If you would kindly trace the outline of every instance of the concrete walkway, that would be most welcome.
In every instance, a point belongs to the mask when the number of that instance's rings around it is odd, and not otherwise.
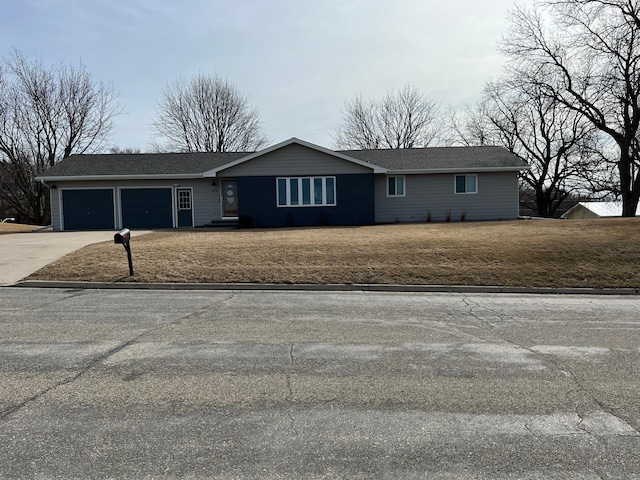
[[[70,253],[87,245],[104,241],[113,241],[114,231],[93,231],[89,232],[41,232],[6,234],[0,236],[0,286],[13,284],[50,263]],[[140,232],[136,232],[131,234],[139,236]]]

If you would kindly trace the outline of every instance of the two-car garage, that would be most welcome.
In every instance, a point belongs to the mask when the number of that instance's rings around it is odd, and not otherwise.
[[[65,189],[61,191],[62,223],[64,230],[87,230],[114,229],[123,226],[140,229],[169,228],[174,227],[173,200],[173,192],[171,187],[158,187],[156,188],[127,188]],[[122,221],[117,222],[118,216]]]

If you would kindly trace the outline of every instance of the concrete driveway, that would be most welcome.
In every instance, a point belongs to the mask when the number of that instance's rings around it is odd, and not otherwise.
[[[87,245],[109,240],[113,241],[114,231],[91,231],[87,232],[44,232],[20,233],[0,235],[0,286],[12,284],[18,281],[59,258]],[[138,231],[131,235],[139,235]]]

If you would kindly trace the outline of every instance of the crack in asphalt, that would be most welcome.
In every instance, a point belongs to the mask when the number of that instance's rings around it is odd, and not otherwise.
[[[0,420],[3,420],[35,401],[55,390],[76,381],[94,367],[127,348],[137,342],[145,336],[171,326],[179,324],[186,320],[196,318],[219,302],[223,303],[232,299],[235,294],[231,294],[229,297],[220,301],[212,302],[197,310],[174,320],[169,321],[155,325],[147,329],[130,339],[121,343],[96,357],[73,374],[61,380],[15,404],[0,410]]]
[[[286,379],[286,383],[289,394],[289,397],[290,401],[293,401],[293,392],[291,384],[291,374],[287,373],[285,377]],[[289,352],[289,356],[290,364],[293,365],[294,363],[294,359],[293,352],[295,343],[291,343],[293,344],[290,344]]]
[[[290,408],[286,412],[288,417],[290,421],[290,425],[294,435],[298,436],[298,432],[295,425],[295,421],[290,409],[293,403],[294,396],[291,383],[291,374],[286,374],[286,384],[288,391],[290,404]],[[294,350],[295,343],[291,343],[289,350],[289,356],[290,364],[294,365],[295,361],[293,352]]]
[[[525,422],[524,421],[523,425],[525,429],[537,442],[542,444],[543,443],[540,439],[531,429],[529,425]]]
[[[293,432],[297,437],[299,434],[295,426],[295,421],[293,416],[290,411],[287,411],[287,415],[289,418],[291,424],[291,428]]]
[[[480,308],[492,313],[495,316],[502,320],[502,314],[499,312],[480,305],[467,297],[463,297],[462,300],[466,307],[468,307],[468,312],[470,316],[486,327],[491,331],[495,338],[486,338],[473,334],[468,334],[483,342],[493,342],[497,339],[500,340],[506,344],[522,348],[521,346],[507,339],[497,333],[497,326],[478,315],[474,310]],[[467,333],[457,327],[453,327],[465,333]]]
[[[48,387],[18,403],[0,411],[0,420],[4,419],[13,413],[23,408],[30,403],[35,401],[52,391],[58,388],[73,382],[79,378],[96,365],[123,350],[135,342],[138,337],[136,337],[115,347],[100,355],[84,366],[74,374]]]
[[[492,313],[497,317],[501,319],[501,315],[500,312],[484,307],[468,298],[467,296],[462,298],[464,304],[469,308],[469,314],[474,318],[492,330],[495,330],[497,327],[493,324],[482,318],[474,312],[474,308],[480,308]]]
[[[71,299],[87,294],[87,291],[84,289],[68,289],[63,292],[67,294],[66,296],[41,304],[29,306],[26,310],[35,311],[42,310],[51,311],[53,305],[65,302]]]
[[[584,385],[581,382],[572,371],[557,360],[553,358],[547,359],[559,370],[569,375],[572,380],[579,390],[595,403],[600,409],[616,418],[640,435],[640,430],[621,417],[610,407],[606,405],[596,397],[596,395]],[[576,413],[581,420],[578,426],[580,429],[592,435],[592,434],[582,427],[584,419],[580,413],[576,409]]]
[[[596,397],[595,393],[586,387],[571,370],[554,357],[550,355],[541,354],[530,347],[517,343],[501,335],[497,331],[497,326],[487,321],[474,312],[474,308],[480,308],[490,312],[500,319],[504,316],[501,312],[484,307],[466,297],[463,297],[463,302],[469,309],[469,314],[475,319],[489,328],[495,336],[513,347],[526,350],[534,356],[550,364],[558,371],[570,377],[574,385],[601,410],[616,418],[632,429],[640,435],[640,430],[615,413],[614,410],[606,405]],[[584,419],[582,415],[578,412],[578,405],[575,405],[574,411],[580,420],[577,426],[577,428],[594,437],[600,443],[598,437],[583,427]]]

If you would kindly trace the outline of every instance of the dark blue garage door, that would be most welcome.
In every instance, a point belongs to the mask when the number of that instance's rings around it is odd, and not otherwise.
[[[91,230],[114,229],[114,201],[112,189],[98,189],[94,190],[62,190],[63,223],[64,230]]]
[[[142,189],[121,189],[121,200],[123,227],[130,228],[173,228],[172,213],[172,196],[170,188],[144,188]]]

